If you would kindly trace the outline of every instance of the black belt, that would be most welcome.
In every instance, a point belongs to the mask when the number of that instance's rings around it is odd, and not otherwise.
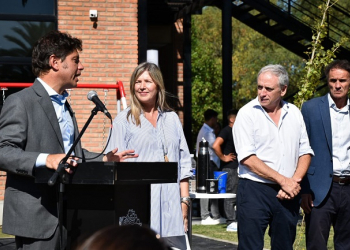
[[[335,182],[339,184],[340,185],[345,185],[350,184],[350,176],[333,176],[333,182]]]

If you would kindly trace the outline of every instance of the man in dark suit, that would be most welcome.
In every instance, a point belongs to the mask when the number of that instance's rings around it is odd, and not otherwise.
[[[349,164],[350,162],[350,122],[348,93],[350,84],[350,63],[345,60],[337,60],[329,64],[325,69],[325,73],[330,92],[324,96],[313,99],[303,104],[302,111],[306,126],[311,146],[314,151],[315,155],[312,159],[309,169],[302,183],[302,201],[301,206],[306,214],[306,239],[307,249],[326,250],[331,224],[334,228],[334,247],[338,250],[345,250],[350,249],[350,172]]]
[[[57,169],[59,163],[69,150],[79,132],[73,111],[65,99],[67,95],[66,89],[77,87],[78,78],[84,68],[79,59],[79,53],[82,49],[82,41],[64,33],[53,31],[42,38],[34,45],[32,57],[32,69],[37,78],[32,86],[8,97],[3,107],[0,119],[0,169],[7,172],[7,176],[4,207],[3,232],[16,236],[16,249],[42,250],[65,248],[59,244],[59,231],[58,226],[56,188],[41,184],[35,184],[34,179],[36,167],[45,166],[50,169]],[[74,151],[74,156],[70,157],[67,162],[73,167],[77,166],[77,162],[85,161],[85,157],[90,158],[99,154],[83,150],[79,142]],[[118,153],[116,149],[96,159],[106,161],[118,161],[131,157],[126,155],[134,150]]]

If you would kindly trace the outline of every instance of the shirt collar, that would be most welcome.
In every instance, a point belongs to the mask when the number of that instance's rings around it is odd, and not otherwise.
[[[37,78],[42,85],[45,89],[49,95],[52,101],[53,101],[61,105],[63,105],[66,101],[66,99],[68,96],[69,95],[67,91],[64,91],[62,95],[60,95],[46,83],[41,79],[39,78]]]
[[[261,109],[265,112],[266,112],[264,108],[261,105],[258,99],[258,97],[256,97],[253,101],[254,107],[256,107]],[[282,108],[285,112],[288,112],[289,107],[289,103],[285,101],[282,98],[281,102]]]
[[[202,125],[208,130],[211,132],[215,131],[214,130],[214,129],[210,127],[210,126],[205,123]]]
[[[328,97],[329,107],[333,109],[337,112],[348,112],[349,110],[350,102],[349,104],[349,100],[347,97],[347,105],[341,109],[337,108],[336,104],[335,103],[330,94],[331,93],[328,93]]]

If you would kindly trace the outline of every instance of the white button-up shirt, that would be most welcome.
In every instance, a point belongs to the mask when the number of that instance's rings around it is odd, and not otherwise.
[[[349,130],[350,126],[349,103],[349,99],[347,102],[347,105],[341,109],[338,109],[330,95],[328,93],[328,98],[330,109],[330,113],[332,133],[332,140],[333,162],[333,171],[335,175],[341,175],[344,170],[350,171],[349,165],[350,161],[350,155],[349,157],[350,149],[350,134]],[[350,172],[343,174],[346,175],[350,175]]]
[[[250,171],[248,167],[242,164],[241,161],[251,155],[255,155],[267,165],[282,175],[288,177],[292,177],[296,169],[299,157],[306,154],[314,154],[310,146],[304,121],[301,112],[295,105],[282,101],[282,107],[280,119],[277,126],[260,104],[257,97],[240,109],[233,127],[233,136],[239,162],[239,177],[249,179],[255,181],[267,183],[273,183],[272,181],[265,179]]]

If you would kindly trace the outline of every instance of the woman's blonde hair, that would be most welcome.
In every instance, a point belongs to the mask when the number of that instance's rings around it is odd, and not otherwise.
[[[159,68],[155,63],[145,62],[138,65],[135,69],[131,76],[130,81],[130,88],[131,100],[130,109],[127,115],[127,120],[131,115],[132,122],[137,126],[141,125],[140,116],[142,108],[142,105],[137,98],[135,94],[135,87],[136,81],[143,73],[147,71],[157,87],[157,96],[155,106],[156,108],[160,108],[161,112],[162,111],[172,110],[166,101],[166,93],[162,74]]]

